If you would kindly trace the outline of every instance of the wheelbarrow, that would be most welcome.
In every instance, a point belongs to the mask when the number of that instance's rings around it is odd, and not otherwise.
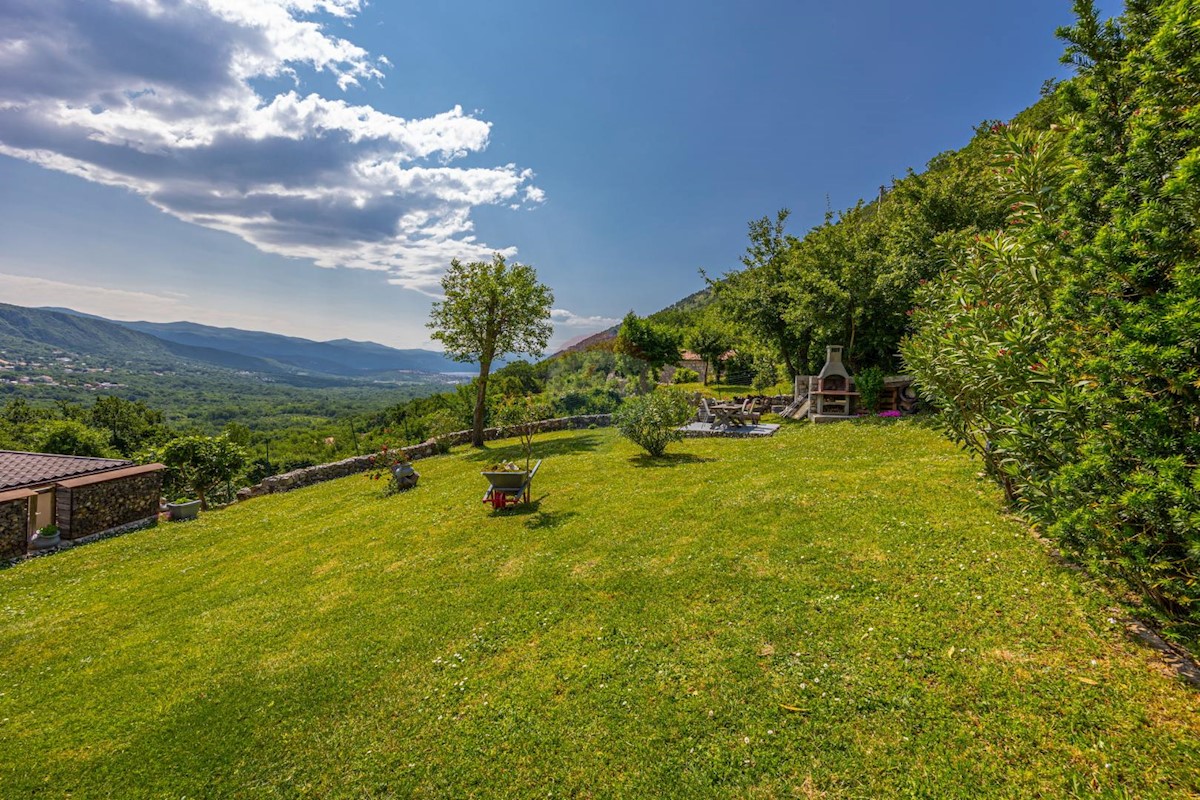
[[[532,481],[542,462],[540,458],[529,471],[485,471],[481,473],[491,483],[481,500],[485,504],[490,503],[495,510],[503,509],[521,502],[530,503],[530,494]]]

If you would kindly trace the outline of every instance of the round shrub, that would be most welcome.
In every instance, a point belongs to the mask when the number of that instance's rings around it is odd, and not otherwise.
[[[618,431],[653,456],[659,456],[664,453],[668,444],[683,439],[683,434],[679,429],[695,412],[687,393],[676,388],[661,388],[651,393],[628,398],[614,415],[614,424]]]
[[[686,384],[699,382],[700,378],[700,373],[689,368],[681,368],[676,369],[672,377],[672,382],[676,384]]]

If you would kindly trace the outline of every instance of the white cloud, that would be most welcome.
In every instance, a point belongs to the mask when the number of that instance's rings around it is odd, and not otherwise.
[[[37,277],[0,273],[0,294],[6,303],[28,307],[47,306],[63,306],[90,313],[99,313],[69,303],[83,301],[93,308],[103,307],[108,314],[113,308],[143,309],[152,304],[178,305],[185,297],[176,293],[162,294],[105,288],[64,282]]]
[[[299,87],[301,69],[329,73],[343,89],[381,81],[387,62],[330,33],[313,16],[349,20],[361,10],[362,0],[6,0],[0,6],[0,153],[94,181],[133,190],[164,211],[186,221],[235,234],[266,252],[312,260],[320,266],[386,270],[392,283],[425,290],[434,286],[451,257],[479,259],[514,248],[489,246],[474,237],[471,210],[480,205],[530,206],[545,201],[529,170],[512,165],[463,168],[452,162],[487,149],[491,124],[455,108],[429,118],[403,119],[372,108],[295,90],[264,97],[252,85],[261,79],[288,78]]]
[[[551,321],[555,328],[550,344],[550,352],[556,351],[567,345],[575,343],[593,334],[598,333],[619,324],[620,320],[596,315],[581,315],[566,309],[557,308],[551,311]]]
[[[0,273],[0,295],[5,303],[29,307],[63,307],[82,312],[119,320],[177,321],[195,315],[188,302],[188,295],[175,292],[155,293],[111,288],[53,280],[34,276]],[[205,309],[205,321],[211,324],[226,324],[244,327],[269,325],[277,326],[280,321],[269,318],[238,314],[231,314]]]
[[[588,329],[593,329],[598,332],[618,324],[621,320],[599,316],[589,316],[579,315],[565,309],[552,309],[551,314],[551,321],[557,327],[562,327]]]

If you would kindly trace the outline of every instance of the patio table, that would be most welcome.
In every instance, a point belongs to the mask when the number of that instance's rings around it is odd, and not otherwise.
[[[718,403],[714,404],[710,404],[710,409],[713,413],[715,418],[712,424],[715,426],[726,425],[741,426],[744,422],[744,418],[742,412],[742,405],[734,403]]]

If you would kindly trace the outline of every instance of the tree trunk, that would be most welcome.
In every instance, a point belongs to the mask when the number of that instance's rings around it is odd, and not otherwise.
[[[488,378],[490,370],[490,362],[485,361],[480,364],[480,373],[477,384],[477,396],[474,411],[471,445],[480,448],[484,447],[484,419],[486,407],[486,391]]]
[[[793,381],[799,373],[795,366],[791,354],[786,347],[781,347],[781,353],[785,363],[785,365],[789,375],[789,379]]]
[[[855,343],[856,327],[853,313],[851,313],[849,321],[850,334],[849,339],[849,344],[846,350],[846,360],[849,366],[855,366],[855,360],[854,347]]]

